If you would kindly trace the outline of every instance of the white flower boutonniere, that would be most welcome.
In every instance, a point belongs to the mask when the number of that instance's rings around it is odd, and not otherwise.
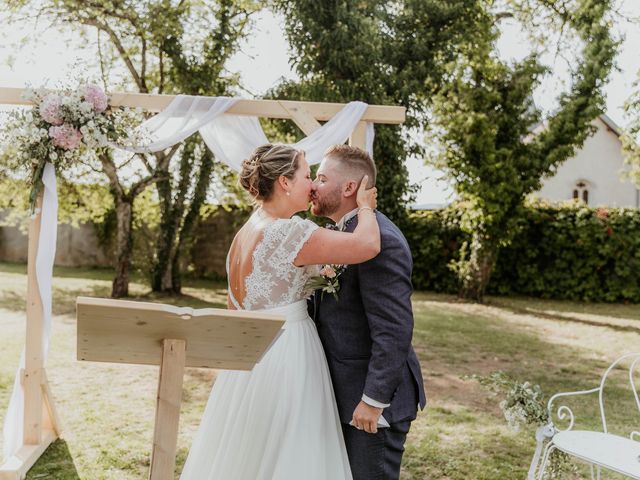
[[[309,290],[321,290],[322,298],[325,292],[330,293],[338,300],[338,293],[340,289],[339,276],[343,273],[346,268],[346,265],[337,265],[325,264],[320,270],[320,275],[310,278],[306,285]]]

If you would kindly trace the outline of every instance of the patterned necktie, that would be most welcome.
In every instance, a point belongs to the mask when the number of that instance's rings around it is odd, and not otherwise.
[[[341,231],[346,231],[349,225],[357,216],[358,215],[355,215],[353,216],[344,222],[343,227],[342,227]]]
[[[337,231],[341,230],[335,224],[327,223],[324,227],[330,230],[334,230]]]

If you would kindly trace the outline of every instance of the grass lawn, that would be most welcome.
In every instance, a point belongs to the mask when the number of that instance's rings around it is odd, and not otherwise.
[[[489,298],[487,305],[464,304],[449,296],[418,292],[413,297],[416,322],[414,344],[422,364],[429,405],[412,426],[403,465],[402,480],[447,479],[524,479],[535,447],[532,428],[518,432],[509,431],[498,407],[499,400],[463,376],[501,370],[522,381],[527,380],[540,384],[547,394],[593,388],[610,362],[623,352],[640,351],[640,306],[573,303],[522,298]],[[56,269],[54,281],[54,323],[47,371],[62,423],[63,439],[56,442],[29,472],[28,479],[146,479],[152,436],[158,368],[152,367],[82,362],[75,361],[76,328],[74,306],[76,295],[109,296],[111,272],[101,270]],[[4,418],[24,338],[26,277],[23,265],[0,264],[0,330],[4,347],[0,351],[0,424]],[[179,441],[178,466],[183,464],[215,376],[215,371],[189,368],[185,377]],[[139,282],[131,284],[131,294],[149,300],[199,307],[225,305],[225,286],[216,282],[186,282],[183,298],[147,297],[148,288]],[[632,393],[624,387],[623,371],[613,379],[607,403],[611,431],[623,434],[640,429],[640,414],[634,409]],[[574,401],[578,427],[597,428],[599,419],[596,397]],[[578,471],[563,478],[587,478],[586,470],[578,464]],[[607,473],[602,479],[622,478]]]

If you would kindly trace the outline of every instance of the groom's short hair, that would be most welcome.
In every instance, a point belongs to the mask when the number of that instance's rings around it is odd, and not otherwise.
[[[376,182],[377,170],[374,162],[370,155],[365,151],[359,148],[342,144],[330,146],[324,153],[324,157],[336,160],[340,163],[342,168],[358,177],[358,180],[365,175],[369,175],[369,183],[368,188],[375,186]]]

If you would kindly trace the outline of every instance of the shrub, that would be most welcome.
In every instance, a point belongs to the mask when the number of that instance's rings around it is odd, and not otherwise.
[[[505,295],[518,294],[549,298],[591,301],[618,302],[640,302],[640,209],[590,208],[583,204],[572,202],[560,205],[528,204],[524,221],[510,244],[501,249],[488,289],[489,293]],[[453,207],[445,210],[417,212],[410,215],[407,237],[414,255],[414,284],[416,288],[452,293],[458,290],[458,281],[448,265],[457,259],[459,247],[466,238],[456,226],[457,213]]]

